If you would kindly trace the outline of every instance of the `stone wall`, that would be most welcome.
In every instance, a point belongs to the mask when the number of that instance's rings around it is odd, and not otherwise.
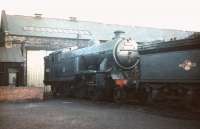
[[[27,48],[25,49],[30,49],[47,50],[56,50],[73,46],[83,47],[87,46],[92,45],[91,42],[87,42],[90,40],[74,39],[55,38],[39,37],[21,36],[15,36],[7,35],[5,39],[5,46],[9,46],[11,44],[12,47],[20,47],[23,43],[23,47]]]
[[[44,89],[43,88],[35,87],[13,87],[3,86],[5,87],[0,86],[0,102],[15,102],[24,101],[28,101],[43,100]]]

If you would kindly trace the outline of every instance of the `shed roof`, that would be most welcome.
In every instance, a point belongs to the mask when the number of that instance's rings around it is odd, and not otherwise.
[[[24,62],[24,57],[22,56],[21,49],[19,48],[10,48],[0,47],[0,62]]]
[[[138,42],[147,42],[157,40],[168,40],[175,37],[178,39],[188,38],[187,37],[193,34],[193,32],[188,31],[174,30],[160,29],[144,27],[137,27],[120,25],[112,24],[97,23],[97,22],[82,21],[76,20],[78,21],[73,21],[65,19],[47,18],[43,17],[39,18],[33,16],[11,15],[6,15],[5,13],[5,17],[7,24],[7,30],[10,34],[17,35],[33,36],[48,37],[62,38],[83,39],[90,39],[94,37],[98,40],[109,40],[113,38],[114,36],[113,32],[117,30],[125,31],[125,35],[134,39]]]

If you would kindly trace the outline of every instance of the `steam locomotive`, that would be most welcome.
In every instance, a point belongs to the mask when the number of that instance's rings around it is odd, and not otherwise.
[[[173,40],[166,42],[163,41],[155,42],[136,43],[133,39],[127,38],[120,36],[123,32],[116,30],[114,39],[105,43],[99,44],[95,44],[89,47],[73,50],[67,52],[59,51],[55,52],[44,58],[45,62],[45,71],[44,84],[52,86],[52,91],[55,96],[74,96],[80,98],[89,98],[95,100],[100,100],[104,99],[113,100],[117,102],[124,102],[128,101],[141,102],[147,102],[158,101],[162,102],[171,101],[175,101],[188,106],[193,105],[200,106],[198,99],[200,95],[200,40],[199,36],[180,40]]]
[[[115,34],[116,35],[114,39],[106,43],[100,44],[97,43],[89,47],[84,48],[70,51],[66,52],[59,51],[55,52],[44,58],[45,62],[45,79],[44,81],[46,85],[51,85],[54,96],[60,95],[71,96],[75,96],[81,98],[85,97],[97,100],[104,99],[106,98],[112,101],[115,88],[115,84],[118,87],[122,87],[125,85],[129,84],[131,85],[135,83],[134,70],[137,66],[139,62],[139,55],[137,49],[137,43],[133,40],[129,38],[126,39],[121,37],[122,31],[116,31]]]

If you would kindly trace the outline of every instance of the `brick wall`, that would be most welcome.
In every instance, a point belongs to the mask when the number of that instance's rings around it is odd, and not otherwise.
[[[37,87],[7,87],[9,86],[2,87],[1,85],[0,90],[0,102],[6,102],[10,101],[14,102],[19,101],[25,101],[32,100],[30,101],[37,100],[43,100],[43,88]]]

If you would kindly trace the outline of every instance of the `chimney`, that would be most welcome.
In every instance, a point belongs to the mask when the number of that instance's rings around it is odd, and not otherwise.
[[[115,36],[114,35],[114,39],[119,38],[125,37],[124,36],[125,32],[123,31],[118,30],[114,32]]]
[[[69,17],[69,20],[75,22],[77,22],[77,17]]]
[[[41,19],[42,18],[42,14],[38,13],[33,14],[35,15],[35,18]]]

